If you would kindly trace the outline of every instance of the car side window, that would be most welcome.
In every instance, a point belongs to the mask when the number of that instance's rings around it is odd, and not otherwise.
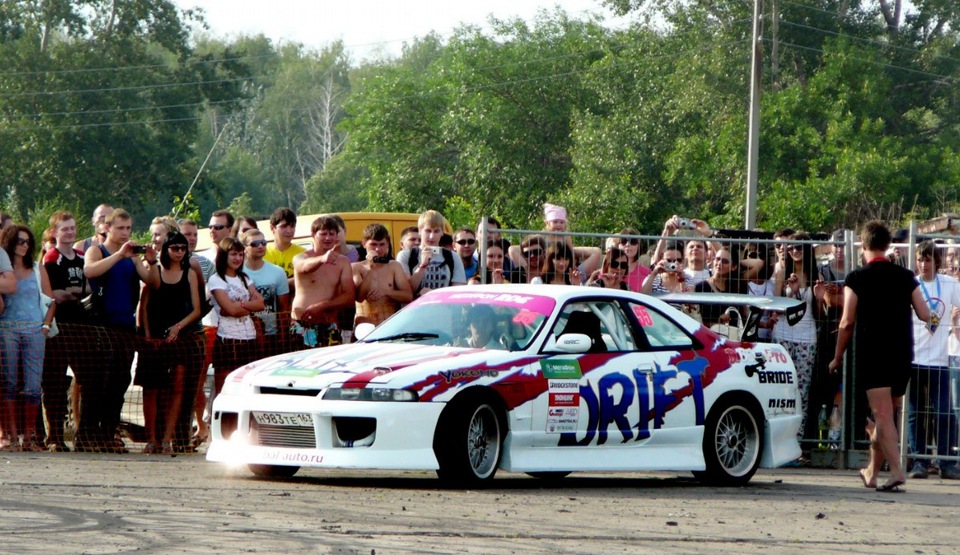
[[[679,326],[663,314],[654,309],[638,303],[630,303],[630,308],[637,320],[648,342],[652,348],[668,347],[681,348],[688,348],[693,346],[693,339]]]
[[[579,301],[565,306],[555,325],[552,333],[556,337],[566,333],[579,333],[589,336],[593,341],[593,346],[589,352],[623,352],[636,350],[636,343],[629,320],[617,302],[606,301]]]

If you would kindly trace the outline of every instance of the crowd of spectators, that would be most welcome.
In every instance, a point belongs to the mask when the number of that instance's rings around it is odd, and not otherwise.
[[[800,437],[822,445],[822,407],[842,409],[842,379],[827,371],[843,306],[843,282],[847,268],[841,231],[818,238],[790,229],[728,237],[701,220],[672,216],[658,235],[645,237],[631,227],[601,240],[573,239],[566,209],[546,203],[543,232],[507,239],[495,217],[445,234],[450,225],[439,212],[429,210],[420,215],[418,225],[402,230],[396,254],[387,228],[377,223],[366,227],[359,247],[347,244],[345,223],[333,214],[312,221],[310,246],[294,244],[297,216],[289,207],[274,210],[267,230],[259,230],[255,219],[217,209],[207,225],[215,247],[197,252],[198,222],[158,217],[150,223],[151,241],[143,246],[130,239],[134,221],[128,212],[101,204],[93,214],[94,236],[77,241],[74,215],[61,211],[54,214],[39,246],[28,228],[8,221],[3,232],[0,265],[2,376],[0,394],[0,450],[67,451],[70,431],[77,451],[126,452],[128,447],[119,434],[121,412],[131,380],[143,390],[144,453],[190,452],[207,440],[208,400],[204,386],[208,366],[214,366],[213,397],[230,371],[258,357],[349,341],[354,324],[382,322],[405,304],[434,289],[470,283],[517,283],[604,287],[647,293],[731,293],[795,298],[805,307],[797,322],[765,313],[760,322],[760,340],[782,343],[796,364],[804,420]],[[934,418],[911,419],[911,450],[917,454],[915,475],[932,470],[927,439],[948,448],[956,446],[956,420],[951,405],[948,354],[960,354],[953,325],[960,310],[960,287],[955,286],[960,263],[953,249],[933,245],[916,260],[931,307],[940,306],[942,332],[931,340],[932,330],[915,329],[923,375],[910,399],[917,415],[932,402]],[[744,315],[735,307],[706,303],[677,306],[707,326],[740,326]],[[955,466],[941,462],[943,475],[960,474]],[[68,403],[69,370],[74,378],[73,404]]]

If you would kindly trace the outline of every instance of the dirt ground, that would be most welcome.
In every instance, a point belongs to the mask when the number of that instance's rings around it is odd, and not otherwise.
[[[761,471],[746,488],[705,488],[686,475],[671,473],[631,474],[574,474],[560,481],[550,482],[502,472],[490,488],[464,491],[444,489],[433,473],[305,469],[292,479],[272,482],[254,479],[248,471],[206,462],[201,455],[170,456],[11,453],[0,458],[0,553],[263,553],[380,554],[403,553],[767,553],[884,553],[943,554],[959,552],[960,483],[933,478],[908,482],[905,494],[884,494],[863,488],[855,472],[812,469]]]

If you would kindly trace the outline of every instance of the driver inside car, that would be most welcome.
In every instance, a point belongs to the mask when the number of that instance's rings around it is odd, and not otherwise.
[[[473,348],[492,349],[502,349],[504,348],[499,339],[497,332],[497,319],[495,314],[490,307],[482,305],[475,305],[469,315],[470,320],[468,325],[469,329],[469,335],[467,339],[468,346]]]

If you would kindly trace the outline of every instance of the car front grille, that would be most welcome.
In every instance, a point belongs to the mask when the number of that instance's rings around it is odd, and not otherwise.
[[[256,445],[270,447],[295,448],[305,448],[316,449],[315,429],[310,427],[271,425],[259,425],[253,420],[251,424]]]

